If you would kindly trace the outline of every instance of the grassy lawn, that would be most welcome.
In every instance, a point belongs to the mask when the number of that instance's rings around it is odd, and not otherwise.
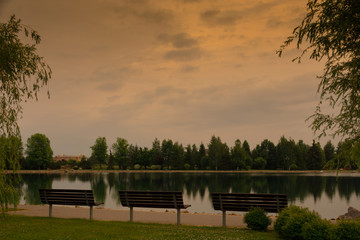
[[[246,229],[232,228],[210,227],[181,226],[173,225],[136,223],[113,221],[93,221],[82,219],[65,219],[55,218],[33,217],[7,215],[4,217],[0,217],[0,239],[57,239],[122,239],[222,239],[263,240],[280,239],[275,232],[258,232]]]

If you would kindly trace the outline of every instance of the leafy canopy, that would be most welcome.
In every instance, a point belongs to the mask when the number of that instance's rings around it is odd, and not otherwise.
[[[36,46],[40,43],[41,39],[36,31],[21,24],[21,20],[12,15],[8,23],[0,23],[0,99],[0,134],[19,135],[19,131],[17,123],[19,116],[22,112],[21,102],[26,101],[33,98],[37,99],[38,93],[42,86],[47,85],[48,81],[51,77],[51,69],[36,52]],[[24,36],[25,36],[29,43],[23,43]],[[19,35],[23,31],[23,36]]]
[[[310,52],[310,58],[318,61],[325,60],[325,65],[323,74],[319,76],[320,82],[318,86],[318,91],[320,94],[320,100],[313,115],[308,118],[311,119],[311,126],[314,132],[320,132],[318,137],[323,137],[330,133],[332,137],[339,136],[356,141],[360,141],[360,28],[360,0],[309,0],[307,4],[307,14],[302,21],[300,25],[296,27],[277,53],[280,57],[286,47],[295,42],[298,49],[305,47],[300,55],[293,60],[300,62],[302,58],[306,53]],[[330,107],[331,111],[326,111],[324,105],[326,102]]]
[[[27,165],[29,169],[47,169],[52,161],[53,159],[53,152],[50,145],[50,140],[43,134],[37,133],[28,138],[27,143],[26,155],[27,155],[26,159]]]
[[[22,110],[21,102],[34,98],[36,99],[40,88],[46,85],[51,77],[51,69],[36,52],[36,47],[41,41],[40,35],[34,30],[29,27],[22,25],[21,20],[12,15],[7,23],[0,23],[0,139],[0,206],[3,212],[7,210],[9,204],[16,204],[18,200],[18,195],[19,189],[15,186],[19,183],[20,179],[15,173],[20,167],[19,160],[22,150],[22,146],[20,138],[20,132],[17,121],[21,116]],[[6,174],[6,170],[12,170],[13,174]]]

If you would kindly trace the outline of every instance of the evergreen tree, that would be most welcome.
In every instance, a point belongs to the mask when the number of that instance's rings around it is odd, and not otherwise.
[[[245,158],[246,165],[246,169],[251,169],[252,167],[252,162],[253,160],[251,154],[250,147],[247,141],[246,140],[243,142],[243,146],[242,146],[246,153]]]
[[[276,146],[278,161],[277,168],[280,168],[285,170],[289,170],[291,166],[291,168],[297,168],[296,163],[296,145],[293,139],[288,140],[283,136],[282,136],[277,146]]]
[[[307,165],[308,159],[308,153],[310,146],[306,145],[302,140],[299,140],[297,144],[297,148],[296,161],[297,169],[300,170],[306,170],[307,168],[306,163]]]
[[[223,169],[230,169],[230,158],[229,149],[227,145],[223,143],[219,137],[212,136],[212,137],[208,146],[209,150],[209,156],[210,164],[211,168],[216,170]]]
[[[276,169],[277,167],[277,163],[276,148],[274,144],[270,140],[266,139],[261,142],[261,143],[258,157],[260,157],[266,160],[267,166],[266,164],[266,169]]]
[[[325,157],[323,151],[322,153],[322,148],[321,148],[319,143],[315,143],[315,141],[313,141],[313,143],[311,147],[309,149],[308,156],[309,154],[307,165],[307,169],[310,170],[319,170],[323,169],[325,161]]]
[[[198,168],[199,170],[200,164],[200,155],[196,145],[194,143],[192,146],[192,162],[194,163],[194,167],[193,168],[197,170]]]
[[[206,170],[209,165],[205,147],[206,146],[202,143],[201,142],[199,149],[199,153],[200,165],[200,169]]]
[[[171,169],[173,167],[172,164],[172,158],[174,153],[173,152],[173,141],[171,140],[163,140],[162,143],[161,147],[161,151],[164,163],[163,163],[166,168]]]
[[[186,146],[185,152],[184,163],[184,167],[186,170],[193,169],[193,166],[192,151],[191,145],[190,144]]]
[[[231,158],[232,168],[238,170],[242,169],[246,169],[246,156],[247,154],[245,150],[241,145],[241,143],[239,139],[237,139],[234,146],[231,150]]]
[[[160,142],[156,137],[155,140],[153,142],[151,152],[152,157],[151,158],[151,165],[157,165],[162,167],[163,165],[163,157],[162,155]]]
[[[335,156],[335,148],[333,144],[332,145],[331,141],[328,141],[325,145],[324,147],[325,161],[328,162],[334,158]]]
[[[243,146],[242,146],[248,155],[251,156],[251,153],[249,144],[246,139],[243,143]]]
[[[172,157],[173,167],[175,169],[184,169],[184,149],[182,145],[177,142],[175,142],[175,144],[173,146],[173,153]]]

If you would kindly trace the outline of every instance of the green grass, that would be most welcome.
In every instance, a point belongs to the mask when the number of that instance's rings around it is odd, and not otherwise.
[[[9,240],[16,239],[69,239],[104,239],[108,240],[113,239],[230,239],[253,240],[263,240],[280,239],[275,232],[258,232],[247,229],[233,228],[183,226],[160,224],[155,224],[135,223],[115,221],[92,221],[84,219],[67,219],[40,217],[32,217],[8,215],[4,217],[0,217],[0,239],[5,239]]]

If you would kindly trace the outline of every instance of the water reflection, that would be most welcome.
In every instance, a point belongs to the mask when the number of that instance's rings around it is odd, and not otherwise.
[[[301,205],[319,211],[317,206],[328,205],[330,209],[340,208],[343,212],[349,205],[360,208],[359,204],[360,196],[360,174],[353,174],[350,176],[340,176],[337,180],[336,176],[307,174],[257,174],[235,173],[175,173],[171,172],[165,173],[135,173],[94,173],[72,174],[60,175],[62,174],[23,174],[23,203],[30,204],[40,204],[40,200],[37,188],[89,188],[93,189],[96,201],[105,203],[104,208],[121,208],[117,192],[119,190],[148,190],[171,191],[184,191],[184,201],[194,206],[201,205],[206,205],[210,207],[205,212],[215,212],[211,207],[211,201],[210,197],[212,192],[265,193],[286,193],[290,203]],[[335,212],[333,213],[319,213],[323,216],[329,218],[338,216]],[[192,207],[190,211],[195,212],[199,212],[203,211]],[[195,203],[192,201],[198,201],[201,203]]]

